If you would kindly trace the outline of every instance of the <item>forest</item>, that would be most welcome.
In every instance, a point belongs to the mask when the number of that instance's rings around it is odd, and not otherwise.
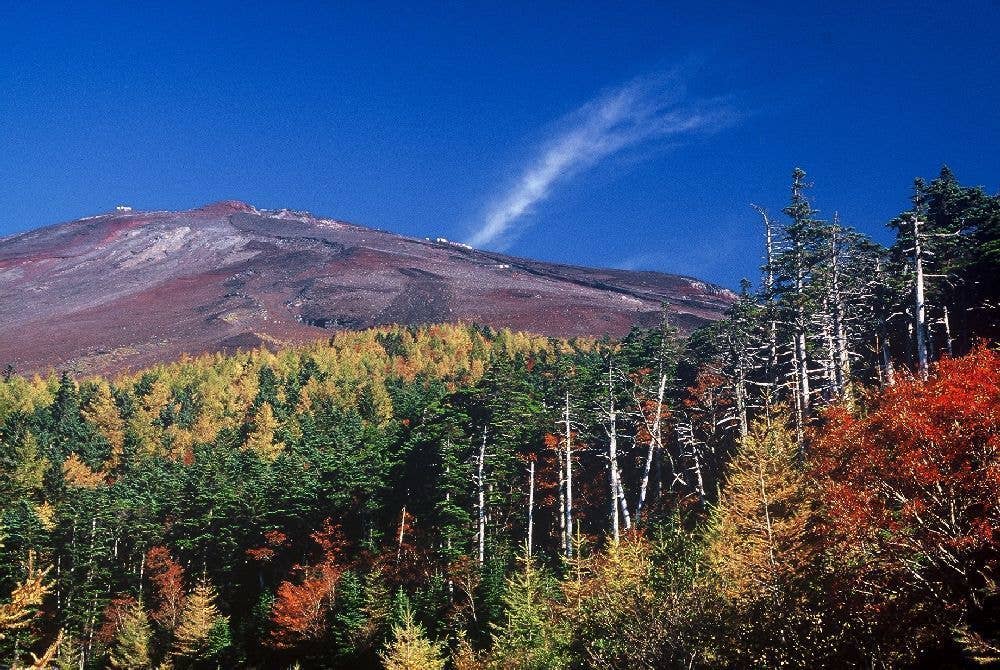
[[[683,339],[668,322],[615,339],[557,340],[470,324],[395,326],[343,333],[304,347],[197,356],[112,378],[77,378],[65,371],[27,378],[8,368],[0,384],[0,666],[17,668],[385,668],[391,670],[601,668],[962,668],[1000,665],[1000,280],[1000,196],[963,184],[945,167],[935,179],[915,181],[907,209],[887,223],[896,239],[888,248],[813,208],[805,172],[794,170],[788,203],[775,214],[759,206],[747,224],[759,226],[763,252],[761,277],[746,282],[727,316]]]

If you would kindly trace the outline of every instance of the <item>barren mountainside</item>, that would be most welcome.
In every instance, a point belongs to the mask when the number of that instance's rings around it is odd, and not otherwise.
[[[241,202],[226,201],[183,212],[116,212],[34,230],[0,240],[0,367],[10,364],[21,373],[66,368],[82,373],[115,371],[173,359],[179,355],[296,343],[324,336],[324,329],[355,329],[390,323],[472,322],[557,336],[623,334],[635,324],[658,324],[662,304],[667,304],[671,321],[684,332],[720,316],[734,297],[729,291],[691,278],[660,273],[586,268],[516,258],[448,242],[416,239],[289,210],[260,210]]]

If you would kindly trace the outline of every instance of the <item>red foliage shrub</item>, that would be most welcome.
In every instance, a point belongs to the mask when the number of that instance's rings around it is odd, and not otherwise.
[[[936,603],[959,613],[978,599],[975,594],[1000,578],[1000,355],[982,346],[966,357],[941,361],[927,382],[911,377],[881,391],[866,415],[856,416],[841,407],[829,411],[815,445],[816,471],[821,481],[832,537],[864,557],[863,577],[890,593],[907,586],[932,595]]]

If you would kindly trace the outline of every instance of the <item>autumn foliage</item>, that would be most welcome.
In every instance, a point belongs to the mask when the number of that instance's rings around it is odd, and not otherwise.
[[[858,567],[851,580],[860,580],[877,594],[865,598],[868,609],[904,606],[964,631],[998,605],[997,584],[1000,577],[1000,354],[982,346],[966,357],[942,360],[926,382],[910,376],[872,396],[868,413],[857,416],[840,407],[829,411],[816,441],[816,476],[824,486],[823,499],[832,544]]]
[[[146,553],[146,567],[153,590],[152,599],[153,608],[150,615],[154,621],[168,630],[172,630],[176,627],[185,604],[184,575],[183,569],[165,546],[155,546]]]
[[[111,382],[56,378],[0,382],[0,561],[0,657],[24,660],[64,637],[58,657],[65,667],[286,667],[318,668],[435,667],[725,668],[748,667],[955,667],[956,660],[1000,661],[997,546],[1000,355],[987,348],[933,366],[926,382],[896,369],[895,385],[858,379],[851,404],[831,395],[801,420],[783,398],[737,391],[725,366],[648,362],[660,354],[623,343],[546,341],[461,327],[345,333],[307,348],[189,359]],[[572,447],[572,556],[565,543],[567,404]],[[609,498],[611,463],[618,467],[618,493]],[[609,507],[620,511],[621,529],[615,537]],[[533,541],[527,564],[517,563],[530,535]],[[47,573],[19,560],[34,554]],[[483,555],[478,552],[480,509],[484,528]]]
[[[874,545],[900,557],[898,566],[914,580],[943,587],[984,574],[996,574],[1000,544],[1000,397],[1000,355],[984,347],[965,357],[941,362],[929,382],[908,378],[885,390],[866,415],[857,417],[840,408],[828,413],[829,427],[821,433],[817,446],[819,470],[827,479],[826,504],[833,525],[848,540]]]
[[[310,535],[319,560],[309,564],[297,564],[292,568],[293,578],[281,582],[277,587],[271,613],[272,628],[269,643],[273,648],[280,650],[292,649],[318,640],[326,630],[327,616],[337,584],[344,570],[344,565],[340,562],[345,543],[341,530],[328,519],[321,529]]]

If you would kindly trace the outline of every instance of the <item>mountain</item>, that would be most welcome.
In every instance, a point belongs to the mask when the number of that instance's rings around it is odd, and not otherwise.
[[[113,212],[0,238],[0,366],[10,364],[21,373],[67,368],[82,373],[118,371],[173,359],[180,355],[302,342],[324,336],[324,329],[354,329],[389,323],[472,322],[557,336],[623,334],[635,324],[658,324],[662,304],[668,305],[671,321],[685,332],[720,316],[735,296],[727,290],[692,278],[659,273],[587,268],[529,260],[480,250],[445,240],[418,239],[288,210],[260,210],[242,202],[226,201],[187,211],[137,212],[122,206]]]

